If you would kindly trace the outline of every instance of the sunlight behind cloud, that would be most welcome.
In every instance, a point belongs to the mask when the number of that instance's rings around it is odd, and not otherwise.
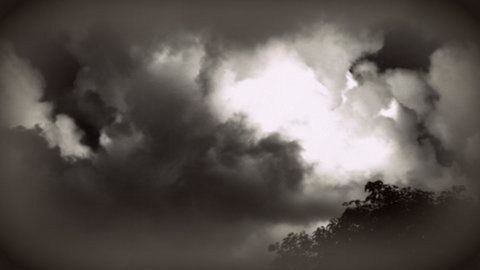
[[[302,155],[306,161],[314,163],[319,171],[332,175],[338,175],[338,173],[361,172],[370,173],[381,167],[387,160],[392,151],[386,138],[382,138],[377,135],[357,132],[358,128],[362,126],[356,119],[347,115],[340,110],[330,108],[331,100],[328,89],[316,79],[314,71],[298,59],[294,53],[285,49],[274,48],[269,54],[265,68],[251,77],[238,81],[233,80],[232,71],[227,72],[226,81],[220,95],[227,105],[227,109],[234,113],[243,113],[263,134],[277,132],[299,142],[303,149]],[[357,83],[351,75],[347,73],[347,87],[342,92],[354,91]]]

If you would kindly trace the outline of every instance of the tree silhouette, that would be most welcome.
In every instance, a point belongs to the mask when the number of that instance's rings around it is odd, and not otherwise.
[[[355,200],[344,203],[346,208],[341,217],[331,219],[328,225],[317,228],[311,235],[304,232],[288,234],[281,242],[270,245],[269,250],[276,253],[272,268],[280,270],[341,269],[457,269],[458,264],[474,253],[464,247],[475,227],[475,222],[467,222],[473,214],[473,200],[467,194],[464,186],[454,186],[449,190],[438,194],[409,187],[401,187],[385,184],[381,180],[365,184],[365,190],[368,194],[364,200]]]

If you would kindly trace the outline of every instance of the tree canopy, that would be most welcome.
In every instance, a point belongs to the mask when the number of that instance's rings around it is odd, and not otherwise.
[[[344,203],[346,209],[340,217],[331,219],[327,225],[318,228],[310,234],[304,232],[288,234],[281,242],[270,245],[269,250],[276,253],[272,268],[276,270],[352,269],[459,269],[459,263],[470,258],[474,251],[474,246],[466,244],[474,235],[475,229],[473,199],[469,197],[464,186],[454,186],[449,190],[437,194],[419,189],[386,184],[381,181],[376,181],[365,184],[366,198],[363,200],[355,200]]]

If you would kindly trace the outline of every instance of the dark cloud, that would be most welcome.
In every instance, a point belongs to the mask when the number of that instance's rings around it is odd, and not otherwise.
[[[54,114],[65,114],[72,118],[74,122],[83,132],[81,142],[95,151],[100,147],[100,133],[103,127],[110,125],[115,119],[115,109],[107,105],[101,98],[99,94],[90,90],[88,90],[82,93],[74,92],[64,96],[57,97],[53,103],[54,105]]]
[[[1,5],[0,3],[0,20],[7,16],[11,13],[20,8],[24,1],[12,0],[5,0],[7,1],[3,1]]]
[[[425,72],[428,72],[430,65],[430,56],[440,46],[439,42],[430,38],[430,39],[417,32],[403,28],[398,28],[391,30],[387,30],[387,33],[385,34],[383,47],[375,53],[366,55],[357,60],[349,70],[353,71],[356,65],[364,61],[369,61],[375,63],[380,73],[390,69],[406,69]]]
[[[454,160],[453,156],[453,152],[445,148],[445,147],[439,139],[430,133],[424,124],[419,124],[418,128],[419,132],[417,139],[418,143],[422,145],[428,142],[433,146],[435,152],[435,156],[438,163],[443,166],[451,166]]]
[[[201,148],[188,150],[190,158],[177,167],[176,177],[171,177],[167,166],[186,155],[162,157],[163,149],[157,147],[135,153],[125,161],[116,163],[107,156],[99,157],[96,163],[79,161],[70,163],[60,157],[58,149],[50,149],[38,132],[21,129],[2,131],[2,152],[2,192],[6,192],[2,199],[2,216],[6,217],[15,212],[20,214],[1,222],[5,246],[23,261],[34,266],[47,266],[51,269],[70,267],[88,267],[92,269],[106,269],[115,268],[126,261],[114,254],[125,248],[134,258],[136,265],[148,267],[170,265],[187,269],[193,265],[217,266],[225,264],[233,267],[244,262],[231,256],[230,252],[237,245],[242,245],[246,235],[272,222],[301,222],[333,214],[328,202],[295,198],[302,189],[301,184],[308,169],[298,156],[299,146],[295,142],[287,141],[275,134],[257,141],[240,120],[232,121],[218,127],[218,131],[209,134],[214,137]],[[164,253],[170,251],[154,260],[136,261],[145,256],[145,249]],[[103,230],[118,230],[114,239],[93,239],[99,234],[104,235]],[[68,238],[73,254],[61,251],[62,244]],[[112,251],[93,248],[92,243],[103,241],[102,245],[111,247]],[[94,252],[104,253],[104,260],[115,260],[111,264],[97,260]],[[28,242],[18,241],[18,234],[28,234]],[[134,247],[125,243],[129,237],[138,244]],[[201,255],[197,256],[199,243],[203,243]],[[146,239],[135,234],[142,232],[150,236]],[[220,253],[224,258],[217,262],[215,258]],[[183,256],[189,258],[188,262],[179,262]],[[74,266],[70,265],[77,260],[84,261]],[[35,171],[25,169],[35,167],[42,168]],[[23,151],[14,151],[21,146]]]
[[[254,262],[232,257],[235,251],[255,229],[264,230],[268,224],[279,222],[302,223],[328,217],[339,205],[329,200],[301,198],[304,180],[310,169],[300,156],[301,148],[296,142],[282,138],[279,134],[258,138],[255,131],[240,117],[224,123],[213,112],[200,87],[186,80],[195,81],[196,76],[189,78],[171,76],[168,72],[157,74],[149,70],[149,59],[130,61],[130,43],[121,43],[122,37],[104,37],[95,30],[71,48],[82,67],[76,75],[75,83],[72,87],[37,101],[52,104],[54,115],[68,115],[85,135],[80,142],[98,151],[94,159],[69,162],[62,157],[58,148],[50,149],[40,130],[6,130],[2,132],[2,181],[7,188],[2,191],[14,195],[5,197],[3,216],[9,216],[14,211],[21,213],[17,219],[5,220],[2,227],[7,235],[5,245],[34,266],[40,266],[52,269],[76,268],[85,269],[118,269],[124,261],[117,253],[125,249],[135,255],[132,264],[138,267],[170,266],[182,269],[220,267],[224,269]],[[113,239],[104,239],[103,245],[112,249],[92,248],[93,235],[101,233],[106,228],[112,228],[121,227]],[[121,154],[116,152],[122,143],[122,138],[130,138],[139,133],[138,147]],[[72,253],[61,252],[62,243],[66,238],[71,242]],[[27,232],[32,246],[17,240],[15,236]],[[134,235],[145,231],[159,243],[150,244],[150,240]],[[166,254],[154,259],[145,256],[146,250]],[[158,224],[156,229],[130,220],[144,220]],[[116,93],[124,100],[123,107],[114,109]],[[118,79],[124,80],[126,89],[118,89],[111,83]],[[101,140],[103,131],[112,141],[111,149]],[[139,245],[134,247],[124,243],[131,236]],[[86,231],[92,234],[85,240],[80,238]],[[102,53],[94,48],[99,45],[106,50]],[[14,153],[17,147],[22,147],[23,153]],[[25,170],[39,166],[41,171]],[[81,85],[93,85],[90,89]],[[95,257],[105,254],[101,260]]]
[[[246,116],[237,115],[224,119],[216,113],[210,98],[215,94],[216,73],[227,56],[240,52],[256,51],[271,40],[289,40],[311,34],[312,25],[338,24],[348,35],[389,19],[390,12],[372,12],[367,10],[386,10],[385,5],[376,2],[361,8],[347,1],[293,4],[289,2],[189,2],[152,4],[72,2],[32,4],[19,13],[6,17],[8,24],[0,28],[1,38],[11,41],[19,56],[44,78],[40,99],[36,95],[24,106],[41,104],[51,108],[47,120],[54,123],[61,114],[73,121],[79,142],[69,137],[67,145],[51,143],[45,135],[47,128],[39,123],[34,129],[8,129],[2,126],[0,133],[0,224],[3,246],[27,264],[53,269],[150,269],[158,267],[172,269],[251,269],[267,259],[264,249],[277,225],[307,225],[333,216],[340,211],[340,203],[359,191],[359,182],[320,185],[308,190],[314,166],[302,159],[302,144],[279,133],[261,134]],[[385,77],[390,69],[408,69],[429,73],[432,54],[444,40],[437,41],[438,36],[459,26],[447,30],[436,27],[432,38],[421,31],[379,29],[386,34],[382,49],[357,60],[373,62]],[[437,165],[448,167],[455,163],[451,149],[423,123],[442,96],[435,96],[432,89],[426,89],[424,96],[433,100],[418,104],[409,99],[404,100],[396,138],[406,137],[404,146],[419,145],[421,158],[432,145]],[[61,149],[77,143],[95,151],[90,158],[65,158]],[[386,94],[376,101],[376,94],[366,85],[364,91],[372,97],[367,108],[383,108],[391,96]],[[396,17],[407,16],[406,2],[400,1],[401,12]],[[382,126],[395,125],[383,119]],[[343,77],[344,69],[334,74]]]
[[[45,81],[44,99],[48,101],[56,99],[66,94],[72,90],[77,74],[80,70],[80,64],[77,58],[71,53],[67,47],[70,41],[68,36],[64,35],[59,35],[59,36],[43,43],[36,47],[34,51],[25,50],[23,45],[16,45],[17,50],[20,54],[19,56],[27,59],[31,62],[33,66],[41,70],[43,76]]]
[[[308,219],[312,216],[321,215],[327,210],[324,206],[317,205],[314,201],[295,202],[295,194],[301,192],[303,179],[308,172],[308,167],[299,157],[300,148],[298,144],[281,139],[278,135],[272,135],[255,142],[245,130],[241,123],[229,122],[219,128],[216,146],[186,166],[182,171],[177,182],[172,186],[173,199],[188,209],[203,212],[212,208],[216,215],[230,219],[238,219],[267,220],[265,221]]]

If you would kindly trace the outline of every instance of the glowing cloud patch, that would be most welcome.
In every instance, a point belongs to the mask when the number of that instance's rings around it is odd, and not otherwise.
[[[225,82],[220,92],[220,98],[225,102],[227,110],[231,113],[243,113],[263,133],[278,132],[300,143],[303,148],[303,158],[309,162],[316,164],[316,168],[323,173],[338,175],[342,173],[355,172],[369,173],[380,168],[387,160],[392,151],[388,141],[377,134],[357,131],[363,126],[356,119],[346,115],[340,110],[331,108],[331,100],[328,89],[316,79],[314,71],[297,58],[295,54],[287,50],[275,48],[270,54],[264,69],[250,77],[236,82],[231,70],[225,73]],[[347,88],[342,92],[352,91],[357,85],[356,81],[347,72]]]

